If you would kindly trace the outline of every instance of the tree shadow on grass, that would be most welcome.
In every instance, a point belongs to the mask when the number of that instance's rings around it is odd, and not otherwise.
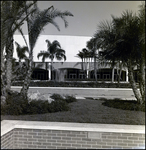
[[[140,111],[145,112],[145,104],[139,105],[141,104],[136,103],[138,102],[134,100],[123,100],[116,98],[111,100],[107,100],[103,99],[105,100],[102,104],[102,105],[114,108],[125,110],[136,111]]]

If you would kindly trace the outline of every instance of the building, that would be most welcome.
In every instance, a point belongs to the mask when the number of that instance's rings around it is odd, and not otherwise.
[[[94,64],[93,62],[89,62],[83,63],[83,70],[82,67],[82,62],[54,62],[53,65],[53,71],[51,71],[51,62],[34,62],[33,66],[34,68],[32,76],[32,80],[50,80],[54,79],[57,81],[70,81],[77,80],[75,81],[86,80],[95,80],[94,68]],[[97,67],[97,79],[100,81],[111,81],[113,76],[114,76],[114,81],[117,81],[118,76],[117,75],[117,68],[112,69],[110,66],[111,65],[99,65],[97,61],[96,65]],[[121,81],[125,81],[128,82],[128,72],[126,68],[122,68],[121,77]],[[113,73],[114,70],[114,75]]]
[[[32,80],[50,80],[54,79],[58,81],[62,81],[85,80],[95,80],[94,67],[94,63],[92,62],[87,62],[83,64],[83,69],[81,59],[75,57],[77,54],[79,50],[81,50],[86,47],[86,42],[90,40],[92,38],[90,37],[83,36],[79,36],[51,35],[41,35],[38,40],[36,45],[34,49],[34,67],[32,75]],[[64,62],[60,62],[54,59],[53,67],[53,71],[51,71],[51,64],[50,60],[46,60],[46,62],[42,63],[40,58],[38,61],[37,54],[42,50],[47,50],[47,45],[45,41],[47,39],[51,41],[51,42],[55,40],[59,41],[61,45],[62,49],[66,50],[66,54],[67,60]],[[112,69],[110,64],[102,65],[97,62],[96,64],[97,70],[97,80],[100,81],[117,81],[119,68],[118,70],[116,67]],[[127,68],[122,68],[121,77],[120,81],[128,82],[128,72]],[[24,45],[24,41],[21,35],[14,35],[14,40],[18,42],[20,45]],[[16,51],[16,50],[14,52],[14,57],[17,58]],[[14,48],[15,50],[16,48],[14,44]]]

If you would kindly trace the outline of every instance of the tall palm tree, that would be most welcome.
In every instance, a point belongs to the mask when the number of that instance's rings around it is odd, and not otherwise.
[[[130,83],[131,85],[136,98],[137,98],[138,103],[142,104],[145,100],[145,77],[144,79],[145,73],[145,54],[144,45],[145,45],[141,40],[142,35],[145,33],[144,27],[145,21],[143,20],[142,22],[141,18],[140,18],[133,13],[129,11],[124,11],[121,18],[117,18],[113,17],[114,22],[114,26],[120,27],[121,29],[118,33],[121,40],[122,41],[118,41],[117,45],[118,45],[120,53],[122,56],[122,58],[121,58],[126,64],[128,68]],[[138,70],[139,84],[140,92],[138,91],[135,80],[134,79],[134,67],[137,66]],[[141,26],[143,27],[143,31],[141,30]],[[142,10],[145,11],[145,9]]]
[[[38,38],[41,33],[41,32],[44,28],[44,27],[50,23],[52,24],[60,31],[58,24],[53,20],[57,17],[60,17],[64,22],[66,27],[68,26],[68,22],[67,22],[65,17],[68,16],[74,16],[68,11],[64,11],[64,12],[54,9],[54,7],[52,6],[47,9],[41,11],[37,8],[37,4],[35,7],[36,10],[34,14],[33,12],[30,17],[27,18],[28,35],[29,39],[29,60],[27,74],[23,84],[23,86],[21,90],[21,94],[25,97],[27,97],[27,92],[29,88],[29,83],[30,85],[32,71],[33,61],[33,50]],[[28,15],[29,11],[30,10],[26,9],[26,15]]]
[[[23,6],[24,6],[25,1],[1,1],[1,64],[1,78],[2,80],[1,84],[3,84],[2,89],[2,95],[6,97],[7,96],[7,92],[5,91],[9,91],[11,87],[12,69],[13,48],[13,36],[16,30],[19,30],[22,35],[22,31],[20,27],[24,24],[23,23],[27,16],[25,18],[24,13],[25,11]],[[32,4],[26,5],[26,9],[30,8],[33,4],[34,3],[30,3]],[[3,81],[3,77],[2,76],[5,76],[6,78],[6,85]],[[4,58],[6,58],[6,67],[4,65]],[[4,55],[4,50],[6,54],[6,57]],[[5,67],[6,68],[6,72],[5,69]],[[30,12],[31,14],[31,11]]]
[[[140,90],[142,97],[143,100],[145,100],[145,93],[144,95],[145,91],[145,4],[143,1],[140,6],[139,4],[139,12],[138,16],[139,24],[139,41],[141,45],[141,55],[142,59],[140,59],[140,63],[139,68],[140,68],[139,75],[139,80]]]
[[[96,63],[97,63],[96,59],[97,61],[97,54],[98,56],[97,52],[98,46],[97,45],[96,38],[91,38],[88,42],[87,40],[87,45],[86,45],[89,50],[90,56],[90,57],[94,59],[94,72],[95,80],[97,83],[97,68]]]
[[[137,16],[131,11],[124,11],[121,17],[116,17],[112,16],[112,26],[106,26],[109,28],[105,28],[105,26],[100,26],[98,33],[95,35],[98,35],[98,39],[101,43],[105,56],[110,56],[111,58],[115,57],[117,61],[123,61],[121,62],[127,65],[130,82],[132,88],[138,103],[141,104],[145,102],[145,77],[144,79],[145,73],[145,64],[144,66],[145,60],[145,52],[144,50],[145,44],[141,38],[143,34],[145,34],[143,27],[144,27],[145,22],[144,18],[143,20],[138,16]],[[136,67],[136,65],[139,69],[139,78],[140,78],[139,82],[140,92],[138,91],[135,80],[134,79],[134,67]],[[145,10],[144,8],[142,12]],[[141,29],[142,26],[142,31]]]
[[[37,56],[39,60],[39,57],[42,57],[42,62],[46,61],[44,60],[48,58],[51,59],[51,65],[52,79],[54,79],[53,70],[54,70],[53,65],[53,61],[55,57],[57,60],[62,60],[63,58],[65,62],[66,59],[65,50],[61,49],[61,47],[60,43],[56,40],[55,39],[52,43],[48,40],[46,40],[47,46],[47,51],[40,51]]]
[[[76,57],[80,58],[82,62],[81,65],[82,70],[84,70],[83,65],[83,61],[84,55],[82,51],[79,51],[76,56]]]

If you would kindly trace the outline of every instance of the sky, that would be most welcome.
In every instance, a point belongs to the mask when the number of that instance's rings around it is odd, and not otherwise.
[[[47,39],[51,41],[58,39],[61,45],[66,51],[67,55],[67,60],[65,61],[82,61],[76,57],[75,56],[78,52],[81,49],[86,47],[86,43],[94,34],[97,29],[100,22],[106,20],[111,20],[111,15],[113,15],[117,17],[121,16],[122,12],[126,10],[131,10],[134,12],[138,12],[138,7],[141,3],[141,1],[38,1],[38,7],[42,10],[49,7],[53,5],[55,9],[59,10],[63,11],[62,12],[67,10],[71,12],[74,16],[72,17],[70,16],[66,17],[67,22],[68,20],[69,26],[65,29],[64,22],[59,18],[55,19],[55,20],[58,24],[60,28],[60,32],[51,24],[49,24],[45,27],[38,40],[34,50],[34,60],[37,61],[42,61],[40,60],[42,59],[38,60],[36,56],[39,51],[42,50],[46,50],[47,47],[45,41]],[[17,32],[16,31],[16,35],[14,38],[19,44],[23,46],[24,44],[23,39],[18,35],[21,35]],[[23,27],[24,34],[27,34],[27,27],[25,23]],[[67,40],[62,40],[64,39],[69,39]],[[15,53],[15,58],[16,56],[16,51]],[[79,40],[74,40],[77,39]],[[45,60],[48,61],[50,60]]]

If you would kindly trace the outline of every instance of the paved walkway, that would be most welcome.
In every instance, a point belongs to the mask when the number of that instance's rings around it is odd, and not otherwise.
[[[76,96],[77,99],[93,98],[94,99],[105,98],[110,99],[119,98],[125,100],[136,100],[136,99],[132,90],[133,89],[127,88],[86,88],[64,87],[30,87],[29,89],[29,93],[36,93],[38,91],[40,93],[45,95],[49,95],[55,93],[63,95],[72,95]],[[20,91],[21,87],[12,86],[12,89],[18,91]]]

